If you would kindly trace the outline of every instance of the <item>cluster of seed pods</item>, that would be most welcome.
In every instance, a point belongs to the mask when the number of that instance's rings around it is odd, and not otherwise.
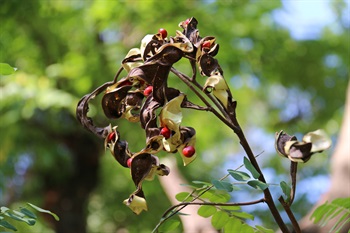
[[[207,108],[200,106],[189,101],[184,93],[174,87],[168,87],[168,78],[170,71],[178,76],[182,74],[173,68],[173,64],[184,58],[189,60],[193,71],[192,78],[186,77],[189,82],[195,78],[197,66],[201,75],[207,77],[202,91],[206,93],[212,93],[225,110],[233,105],[231,94],[222,74],[222,70],[214,57],[217,53],[219,48],[214,37],[200,37],[197,27],[198,22],[194,17],[179,23],[183,31],[177,31],[175,36],[169,38],[166,29],[161,29],[155,34],[147,35],[142,39],[140,48],[132,48],[122,62],[122,66],[113,80],[102,85],[91,93],[84,96],[79,102],[77,108],[77,118],[84,127],[104,140],[105,148],[110,150],[115,159],[124,167],[130,168],[132,179],[137,189],[124,202],[134,213],[139,214],[148,207],[142,188],[142,181],[147,180],[152,180],[156,174],[161,176],[168,175],[170,171],[168,167],[160,163],[156,154],[161,151],[180,154],[185,166],[193,161],[197,157],[195,148],[196,132],[194,128],[181,125],[182,119],[182,108],[188,108],[196,110],[207,110]],[[145,147],[140,152],[131,152],[127,141],[121,139],[117,126],[97,127],[87,115],[89,108],[89,101],[101,93],[103,94],[102,101],[102,108],[106,117],[112,119],[119,119],[123,118],[131,122],[140,124],[146,135]],[[127,76],[117,80],[122,70],[127,71]]]

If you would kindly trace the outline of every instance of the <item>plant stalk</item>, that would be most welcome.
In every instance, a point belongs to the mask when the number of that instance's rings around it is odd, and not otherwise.
[[[289,231],[282,218],[274,202],[270,191],[268,187],[263,191],[264,193],[265,201],[267,204],[273,217],[283,233],[289,233]],[[266,183],[266,181],[262,172],[252,151],[248,143],[242,130],[236,130],[238,131],[234,131],[238,137],[241,145],[245,151],[248,157],[252,164],[259,173],[260,175],[259,180],[262,182]],[[238,122],[236,118],[233,118],[232,121],[236,127],[240,129],[239,123]]]

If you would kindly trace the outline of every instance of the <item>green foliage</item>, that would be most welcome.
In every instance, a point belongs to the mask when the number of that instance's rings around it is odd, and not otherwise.
[[[236,180],[239,181],[246,181],[250,179],[251,178],[248,173],[243,172],[230,169],[228,169],[229,174]]]
[[[244,158],[244,165],[247,170],[249,170],[252,175],[255,179],[257,179],[261,176],[260,175],[258,172],[249,160],[249,158],[248,160],[245,156]]]
[[[280,184],[281,190],[282,188],[283,193],[286,197],[286,202],[288,202],[290,200],[291,188],[285,181],[281,181]]]
[[[181,232],[177,230],[180,225],[180,221],[179,220],[175,220],[171,219],[167,221],[162,225],[160,227],[158,230],[158,232],[164,232],[168,233],[177,232]]]
[[[0,63],[0,75],[8,75],[13,74],[16,70],[16,68],[14,68],[8,64],[6,63]]]
[[[344,225],[350,222],[350,197],[346,197],[348,198],[338,198],[333,200],[332,202],[328,203],[328,201],[322,205],[319,206],[313,213],[310,218],[310,219],[314,219],[313,221],[318,224],[322,227],[326,225],[329,221],[335,218],[338,218],[331,229],[330,232],[340,232],[340,231]]]
[[[182,193],[178,193],[175,197],[178,201],[182,201],[184,202],[192,200],[191,195],[190,193],[186,192],[180,192]]]
[[[215,206],[205,205],[204,205],[199,208],[197,214],[205,218],[209,217],[213,215],[217,212],[217,210]]]
[[[30,226],[32,226],[36,224],[37,218],[36,214],[35,214],[30,210],[25,207],[21,207],[20,206],[18,210],[12,210],[7,207],[3,206],[0,209],[0,226],[6,229],[6,228],[15,231],[17,231],[18,226],[20,223],[18,222],[24,222]],[[55,214],[50,211],[41,208],[37,206],[30,203],[27,203],[28,206],[39,212],[49,214],[51,215],[56,219],[54,220],[59,221],[59,217]],[[11,221],[12,219],[12,223],[10,223]]]
[[[218,211],[213,214],[211,221],[213,227],[219,230],[219,229],[223,228],[229,219],[229,215],[224,211]]]

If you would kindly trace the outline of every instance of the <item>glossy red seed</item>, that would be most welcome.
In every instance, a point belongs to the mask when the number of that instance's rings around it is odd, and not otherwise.
[[[160,132],[160,134],[164,136],[166,139],[170,138],[171,134],[171,132],[167,127],[163,127]]]
[[[116,137],[115,132],[111,132],[107,137],[107,141],[110,142],[115,140],[115,135]]]
[[[147,96],[150,95],[153,91],[153,86],[150,86],[146,87],[143,93],[146,97]]]
[[[127,161],[127,166],[130,168],[131,167],[132,159],[133,158],[129,158]]]
[[[206,41],[202,44],[202,48],[210,48],[211,44],[210,41]]]
[[[185,147],[182,151],[183,155],[186,157],[192,157],[195,153],[195,148],[192,146],[189,146]]]
[[[164,28],[160,28],[158,32],[159,33],[160,33],[163,39],[167,37],[167,32]]]
[[[189,17],[188,19],[185,20],[185,25],[188,25],[190,21]]]

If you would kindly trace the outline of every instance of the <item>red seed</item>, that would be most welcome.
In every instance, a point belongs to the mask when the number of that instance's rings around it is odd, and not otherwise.
[[[184,25],[188,25],[190,21],[189,17],[188,19],[186,19],[184,23],[186,24]]]
[[[192,157],[195,153],[195,148],[192,146],[189,146],[185,147],[182,151],[182,152],[184,156],[190,158],[188,157]]]
[[[158,32],[159,33],[160,33],[163,39],[167,37],[167,33],[166,29],[162,28],[160,28]]]
[[[167,127],[163,127],[160,132],[160,134],[164,136],[166,139],[170,138],[171,134],[171,132]]]
[[[147,87],[146,87],[143,93],[145,96],[149,96],[153,91],[153,86],[149,86]]]
[[[107,137],[107,142],[110,142],[115,140],[115,136],[116,138],[115,132],[111,132]]]
[[[130,168],[131,167],[132,159],[133,158],[128,158],[127,162],[127,166]]]
[[[202,48],[210,48],[211,44],[210,41],[206,41],[202,44]]]

